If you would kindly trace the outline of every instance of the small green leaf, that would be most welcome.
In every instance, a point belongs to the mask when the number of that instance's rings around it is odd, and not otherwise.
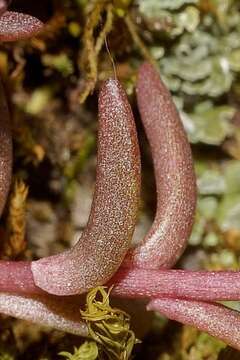
[[[72,354],[68,352],[61,352],[58,354],[69,360],[96,360],[98,356],[98,348],[96,343],[92,341],[86,341],[86,342],[82,344],[79,348],[74,347],[74,353]]]

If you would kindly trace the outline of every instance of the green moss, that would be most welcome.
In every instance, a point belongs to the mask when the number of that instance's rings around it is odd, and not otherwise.
[[[81,312],[82,317],[87,323],[90,337],[98,344],[100,353],[104,354],[109,360],[126,360],[130,358],[134,346],[138,341],[130,327],[130,316],[122,310],[110,307],[110,301],[109,297],[110,291],[107,293],[104,287],[97,287],[89,292],[87,296],[86,306],[86,310]]]
[[[68,352],[60,352],[59,355],[63,356],[65,359],[70,360],[96,360],[98,357],[98,348],[96,343],[94,342],[86,341],[86,342],[82,344],[79,348],[74,347],[74,351],[73,354],[72,354]]]

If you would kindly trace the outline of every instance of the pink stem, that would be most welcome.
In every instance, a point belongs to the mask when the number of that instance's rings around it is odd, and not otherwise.
[[[162,297],[192,299],[210,301],[225,300],[240,300],[240,271],[221,271],[215,272],[205,271],[173,270],[130,269],[119,268],[120,269],[111,280],[109,284],[114,284],[113,294],[121,297],[140,298]]]
[[[35,284],[47,292],[58,295],[70,295],[82,293],[93,287],[103,284],[111,278],[120,265],[129,247],[136,222],[140,187],[140,157],[134,119],[125,93],[117,80],[109,80],[102,86],[99,98],[99,114],[98,159],[96,184],[94,197],[88,224],[77,244],[71,249],[63,253],[33,262],[31,267]]]
[[[37,295],[46,293],[43,290],[37,287],[34,282],[33,277],[31,270],[31,262],[23,261],[8,261],[0,260],[0,292],[4,292],[20,294],[26,295],[31,294],[35,294]]]
[[[193,326],[214,336],[225,342],[236,349],[240,350],[240,317],[239,312],[231,310],[221,305],[213,304],[204,302],[190,301],[185,300],[162,298],[164,299],[155,299],[148,304],[147,309],[159,312],[171,319],[176,320],[182,323]]]
[[[238,313],[222,306],[208,303],[191,300],[176,299],[178,293],[181,293],[181,286],[178,284],[178,292],[174,294],[175,298],[164,298],[166,292],[163,287],[167,286],[171,289],[174,282],[179,284],[184,283],[183,296],[195,297],[199,286],[199,291],[204,300],[206,300],[206,293],[210,294],[209,298],[212,298],[211,292],[216,284],[208,281],[209,275],[218,282],[219,290],[223,292],[223,296],[216,296],[217,300],[219,298],[227,299],[224,292],[232,283],[232,293],[230,297],[240,298],[239,285],[237,281],[239,277],[239,273],[235,272],[221,272],[211,273],[207,272],[197,273],[173,270],[166,271],[146,270],[132,270],[128,275],[126,269],[120,269],[114,277],[111,283],[115,284],[112,294],[116,296],[127,297],[140,297],[163,296],[163,298],[152,300],[148,306],[148,310],[152,310],[159,311],[171,319],[197,327],[197,328],[221,339],[233,347],[240,349],[240,317]],[[3,294],[0,294],[0,312],[6,314],[66,331],[84,336],[86,336],[86,328],[81,320],[79,316],[79,309],[82,298],[76,297],[55,297],[49,294],[20,296],[13,294]],[[25,274],[22,269],[13,269],[11,270],[21,272],[20,280],[24,282],[29,286],[29,267]],[[170,277],[166,276],[165,281],[156,284],[155,280],[164,273],[173,275]],[[1,268],[1,274],[4,280],[8,278],[4,274],[8,269]],[[19,291],[25,291],[34,292],[34,288],[25,290],[23,286]],[[191,279],[192,275],[196,275],[200,278]],[[188,288],[189,282],[193,285],[193,289]],[[206,283],[206,289],[203,291],[204,283]],[[226,287],[224,291],[220,286]],[[220,292],[217,288],[216,293]],[[22,279],[23,275],[26,281]]]
[[[0,18],[0,41],[13,41],[26,39],[31,37],[37,34],[43,29],[44,25],[41,21],[34,17],[29,15],[11,11],[5,11]]]
[[[124,277],[125,268],[121,270],[115,276],[112,282],[115,284],[112,294],[116,296],[129,297],[140,297],[163,296],[163,298],[151,301],[148,306],[148,310],[152,310],[159,311],[171,319],[197,327],[197,328],[221,339],[231,345],[239,349],[240,347],[240,339],[238,334],[240,329],[240,317],[238,313],[227,309],[221,306],[208,303],[172,298],[164,298],[165,291],[159,291],[160,285],[163,290],[168,281],[156,285],[153,279],[153,273],[159,273],[154,270],[134,270],[130,277],[125,274],[125,280]],[[84,336],[86,336],[86,329],[81,321],[77,316],[81,301],[81,298],[67,297],[60,297],[56,298],[48,294],[41,295],[21,296],[13,294],[3,294],[0,294],[0,312],[34,322],[47,325]],[[217,276],[219,284],[225,280],[225,287],[231,283],[235,289],[239,288],[239,284],[234,283],[237,272],[222,273],[211,273],[213,277]],[[190,291],[190,297],[194,297],[197,290],[198,284],[204,300],[207,291],[211,295],[211,283],[208,283],[206,290],[202,292],[203,281],[210,275],[206,272],[201,274],[203,276],[200,283],[195,277],[196,284],[194,292]],[[176,283],[182,279],[174,277],[179,271],[164,271],[167,273],[174,272],[171,281]],[[184,279],[187,272],[183,272],[182,277]],[[29,279],[25,280],[29,285]],[[68,308],[69,314],[65,314]],[[29,277],[26,272],[25,277]],[[224,300],[227,297],[223,295]],[[188,275],[191,277],[192,273]],[[135,286],[139,283],[138,287]]]
[[[220,271],[216,272],[202,271],[197,272],[180,270],[162,270],[140,269],[127,269],[121,267],[107,285],[114,285],[112,294],[116,296],[128,298],[155,298],[160,297],[177,298],[208,301],[233,300],[240,300],[240,272],[234,271]],[[21,294],[43,294],[44,292],[34,282],[30,266],[31,262],[12,262],[0,261],[0,271],[1,275],[0,282],[0,291]]]
[[[157,194],[157,209],[154,221],[142,244],[129,252],[124,265],[129,266],[147,268],[168,268],[175,264],[177,260],[185,248],[187,240],[191,232],[193,223],[196,203],[196,183],[190,146],[179,116],[170,94],[168,90],[161,80],[158,73],[151,64],[145,63],[140,68],[137,83],[137,99],[142,121],[148,138],[153,157]]]

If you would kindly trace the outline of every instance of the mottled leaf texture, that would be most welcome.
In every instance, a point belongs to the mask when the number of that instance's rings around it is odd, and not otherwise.
[[[176,299],[166,299],[163,298],[154,300],[147,306],[148,310],[158,311],[169,318],[185,324],[193,326],[214,336],[220,339],[236,349],[240,350],[240,317],[238,312],[227,308],[221,305],[204,302],[191,301]]]
[[[135,248],[130,254],[126,263],[132,266],[150,268],[168,268],[175,264],[185,247],[192,228],[194,218],[196,202],[196,183],[190,146],[178,113],[174,104],[170,93],[160,78],[159,74],[152,65],[145,63],[140,68],[137,83],[137,99],[141,117],[149,142],[153,159],[156,183],[157,195],[157,208],[155,218],[151,228],[144,239],[143,244]]]
[[[27,296],[4,293],[0,293],[0,313],[7,315],[12,316],[35,323],[46,326],[50,326],[59,330],[68,332],[76,335],[87,336],[88,332],[86,323],[82,321],[79,309],[83,302],[78,298],[71,297],[62,299],[48,294],[44,295],[25,295]]]
[[[0,18],[0,41],[12,41],[21,40],[32,37],[42,30],[44,25],[41,21],[34,17],[26,14],[15,12],[10,11],[6,11]]]
[[[101,88],[99,99],[99,120],[97,174],[95,192],[88,224],[77,244],[70,250],[58,255],[42,259],[32,263],[32,271],[35,284],[47,292],[58,295],[70,295],[85,292],[91,288],[105,283],[116,271],[120,265],[129,247],[136,222],[140,188],[140,158],[135,125],[131,109],[125,93],[117,80],[108,80]]]

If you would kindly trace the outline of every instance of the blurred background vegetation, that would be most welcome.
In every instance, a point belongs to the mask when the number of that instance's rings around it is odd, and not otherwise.
[[[14,137],[14,180],[8,204],[1,222],[0,230],[4,240],[1,245],[1,258],[16,259],[41,257],[61,251],[75,242],[85,225],[88,217],[95,177],[97,118],[97,95],[99,83],[113,74],[113,61],[119,79],[124,84],[136,115],[143,161],[143,184],[141,209],[135,237],[141,238],[152,221],[155,206],[154,181],[150,156],[147,143],[137,114],[134,91],[137,67],[145,59],[151,59],[156,63],[165,82],[171,91],[179,111],[193,149],[198,189],[198,206],[195,223],[188,247],[178,265],[183,268],[194,269],[238,269],[240,254],[240,4],[238,0],[116,0],[111,1],[63,0],[44,0],[33,2],[29,0],[13,0],[11,9],[29,13],[46,22],[46,27],[42,34],[30,40],[13,43],[5,43],[0,45],[0,73],[8,93]],[[141,345],[136,348],[135,359],[182,360],[215,360],[240,359],[240,354],[204,333],[156,316]],[[31,326],[21,321],[2,317],[0,324],[0,359],[56,359],[59,351],[71,351],[74,345],[78,347],[82,340],[72,336]],[[240,305],[234,302],[233,307],[240,310]]]

